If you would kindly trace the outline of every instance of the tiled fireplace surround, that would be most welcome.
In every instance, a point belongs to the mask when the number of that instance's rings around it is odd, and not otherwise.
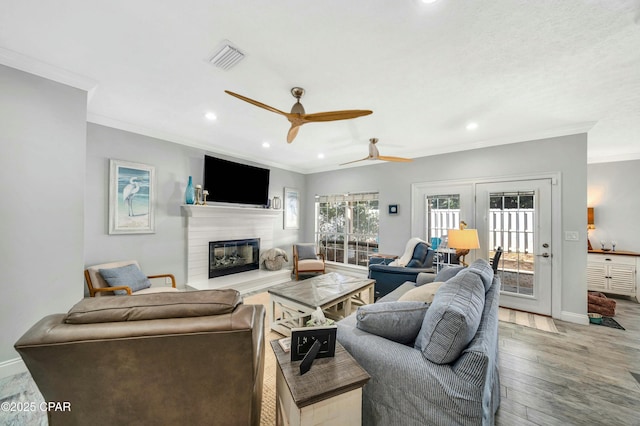
[[[283,270],[276,273],[264,269],[208,279],[209,241],[248,239],[253,238],[259,238],[261,251],[272,248],[274,239],[273,235],[274,227],[282,218],[282,211],[276,210],[244,207],[222,206],[186,206],[182,206],[182,212],[186,219],[187,253],[187,289],[196,290],[231,287],[237,288],[241,291],[251,286],[251,281],[257,281],[261,284],[284,282],[290,280],[290,270]]]

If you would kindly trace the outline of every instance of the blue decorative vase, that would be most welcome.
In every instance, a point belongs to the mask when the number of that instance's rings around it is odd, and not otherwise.
[[[185,193],[185,198],[186,204],[193,205],[195,201],[195,193],[193,184],[192,180],[192,176],[189,176],[188,182]]]

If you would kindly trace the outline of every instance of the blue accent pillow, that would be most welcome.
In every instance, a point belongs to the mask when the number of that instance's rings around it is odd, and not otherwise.
[[[381,302],[359,307],[356,314],[357,321],[356,326],[359,329],[402,344],[412,344],[416,338],[421,329],[425,314],[429,308],[429,304],[423,302],[411,301],[395,301],[391,302]]]
[[[299,245],[296,245],[298,255],[298,259],[302,260],[305,259],[317,259],[316,250],[315,245],[311,244],[304,244]]]
[[[460,272],[466,268],[463,266],[444,266],[436,276],[433,281],[440,282],[445,282],[457,275]]]
[[[134,263],[126,266],[106,269],[99,269],[100,274],[110,287],[127,286],[131,288],[132,293],[144,289],[151,287],[151,282]],[[113,293],[120,295],[125,295],[128,293],[124,290],[117,290]]]
[[[483,259],[477,259],[469,266],[468,270],[478,275],[481,279],[483,283],[485,290],[486,294],[491,286],[493,280],[494,274],[492,267],[487,260]]]
[[[478,329],[484,308],[485,296],[484,286],[480,277],[472,272],[464,271],[443,284],[436,293],[434,299],[425,315],[422,327],[415,341],[415,348],[421,350],[426,359],[437,364],[447,364],[456,360],[474,337]]]

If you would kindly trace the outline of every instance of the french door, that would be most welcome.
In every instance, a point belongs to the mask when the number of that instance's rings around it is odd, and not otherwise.
[[[551,235],[552,213],[551,179],[527,180],[476,184],[476,226],[478,230],[481,247],[478,254],[490,260],[499,246],[504,250],[497,269],[501,280],[500,306],[551,316],[552,272],[552,258]]]

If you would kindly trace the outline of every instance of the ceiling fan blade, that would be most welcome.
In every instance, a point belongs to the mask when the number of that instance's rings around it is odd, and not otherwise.
[[[399,157],[387,156],[378,156],[378,158],[377,159],[385,161],[398,162],[409,162],[413,161],[412,159]]]
[[[300,128],[301,124],[297,125],[296,124],[292,124],[292,125],[288,132],[287,137],[287,142],[290,143],[294,140],[297,135]]]
[[[303,119],[310,122],[316,122],[335,121],[340,120],[351,119],[372,114],[372,111],[368,110],[344,110],[342,111],[336,111],[306,114],[302,116]]]
[[[345,163],[340,164],[340,166],[354,163],[362,161],[369,160],[370,158],[371,157],[367,157],[357,160],[352,161]]]
[[[249,103],[275,113],[282,115],[287,116],[287,113],[284,112],[265,104],[246,97],[230,91],[226,90],[225,89],[225,93],[226,93],[237,98]]]

